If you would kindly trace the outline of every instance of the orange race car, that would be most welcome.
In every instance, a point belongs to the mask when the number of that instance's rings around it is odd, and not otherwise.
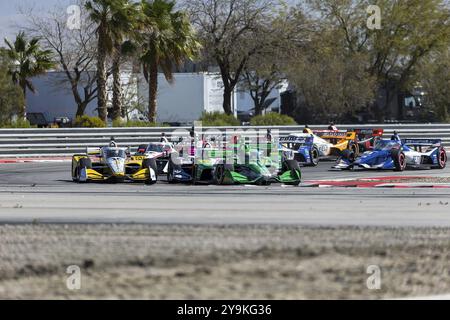
[[[350,150],[355,154],[359,154],[359,148],[357,136],[356,132],[353,131],[351,132],[340,130],[319,130],[313,131],[314,143],[315,149],[316,147],[319,152],[320,157],[331,157],[335,156],[337,157],[341,156],[344,150]]]
[[[384,129],[363,128],[365,129],[335,130],[318,130],[312,131],[314,138],[314,144],[318,151],[319,151],[320,157],[341,156],[344,150],[350,150],[357,156],[361,153],[372,150],[376,140],[382,137],[384,133]]]

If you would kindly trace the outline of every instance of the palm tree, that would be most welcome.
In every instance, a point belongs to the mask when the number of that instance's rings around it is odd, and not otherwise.
[[[179,66],[185,59],[194,59],[200,48],[200,43],[196,40],[194,31],[186,14],[181,11],[174,11],[175,7],[175,2],[166,0],[156,0],[149,2],[142,0],[141,7],[143,18],[141,39],[142,53],[140,58],[144,71],[144,75],[149,85],[149,97],[148,118],[150,122],[156,122],[157,107],[158,77],[158,70],[160,69],[169,83],[173,83],[173,70],[175,66]]]
[[[121,86],[120,75],[121,53],[121,45],[126,38],[128,33],[132,31],[134,26],[133,20],[136,13],[136,6],[127,0],[92,0],[87,2],[85,6],[90,14],[90,19],[97,24],[96,32],[98,37],[97,50],[97,76],[98,98],[98,112],[99,116],[103,121],[107,121],[107,73],[106,62],[109,57],[113,56],[112,74],[113,78],[113,118],[120,118],[121,110]]]
[[[30,78],[44,74],[56,65],[52,60],[52,52],[49,50],[44,50],[40,47],[39,38],[33,38],[29,41],[28,41],[24,32],[19,32],[13,44],[6,39],[4,40],[7,46],[6,52],[13,63],[9,70],[9,73],[14,83],[19,85],[23,93],[24,100],[26,99],[27,91],[28,90],[35,94],[36,90]],[[23,105],[19,112],[19,116],[24,119],[26,118],[26,105]]]
[[[112,70],[111,70],[113,78],[113,89],[112,112],[112,119],[115,120],[121,118],[122,102],[122,87],[120,73],[121,75],[120,69],[122,58],[121,47],[121,43],[116,43],[114,48],[115,48],[113,56],[112,65]]]
[[[114,49],[112,63],[113,89],[112,111],[112,119],[115,120],[120,119],[122,115],[122,94],[121,71],[121,66],[124,56],[129,56],[132,54],[132,50],[129,45],[129,38],[134,36],[133,32],[138,26],[139,8],[136,3],[131,3],[127,0],[118,2],[118,7],[117,11],[118,19],[121,14],[121,22],[117,27],[117,35],[118,37],[114,39]]]

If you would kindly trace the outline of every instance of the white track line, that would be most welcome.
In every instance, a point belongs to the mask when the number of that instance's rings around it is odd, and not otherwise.
[[[442,295],[427,296],[421,297],[408,297],[397,299],[394,300],[450,300],[450,294],[444,294]]]

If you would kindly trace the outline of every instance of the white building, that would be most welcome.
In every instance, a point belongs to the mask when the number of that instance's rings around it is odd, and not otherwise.
[[[174,76],[174,82],[171,84],[166,81],[164,76],[161,73],[158,78],[157,121],[161,123],[191,123],[199,119],[203,112],[223,112],[223,83],[219,75],[210,73],[176,73]],[[142,75],[138,80],[139,94],[147,104],[148,102],[148,84]],[[233,104],[233,109],[236,115],[236,95],[234,95]]]
[[[161,123],[172,123],[189,124],[199,119],[203,112],[223,112],[223,83],[218,73],[174,73],[174,84],[169,84],[161,73],[159,79],[157,107],[157,121]],[[74,120],[76,112],[76,105],[68,81],[63,72],[49,72],[48,74],[31,79],[37,90],[36,94],[28,93],[27,97],[28,113],[42,113],[48,122],[53,122],[54,118],[65,117]],[[122,73],[122,82],[124,86],[123,92],[131,101],[139,102],[144,106],[148,105],[148,84],[141,74]],[[238,110],[243,111],[248,111],[253,108],[253,102],[248,92],[238,92],[233,95],[232,108],[236,116]],[[281,102],[280,89],[272,92],[269,98],[274,100],[271,107],[278,108]],[[97,102],[95,98],[87,107],[86,114],[92,116],[97,115]],[[136,119],[140,118],[139,114],[135,113],[130,116]],[[108,97],[112,99],[111,90]],[[112,85],[110,78],[109,87]]]

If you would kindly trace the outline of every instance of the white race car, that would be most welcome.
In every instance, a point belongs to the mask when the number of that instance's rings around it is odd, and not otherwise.
[[[134,157],[135,159],[139,159],[140,156],[144,159],[149,159],[147,158],[155,159],[157,166],[158,174],[162,174],[167,173],[169,160],[172,154],[176,152],[173,144],[164,139],[162,142],[158,142],[150,143],[146,145],[140,145]]]

